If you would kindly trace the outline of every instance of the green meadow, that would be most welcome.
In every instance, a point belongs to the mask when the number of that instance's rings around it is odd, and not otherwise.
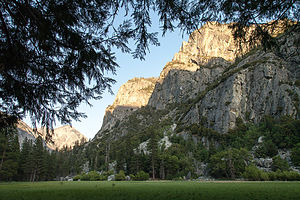
[[[22,182],[0,183],[0,200],[60,200],[95,199],[138,200],[194,200],[206,200],[204,199],[218,200],[237,199],[235,200],[247,199],[256,200],[254,199],[273,200],[279,199],[286,200],[300,200],[300,182],[218,182],[196,182],[192,181],[184,182],[164,181],[150,182],[38,182],[34,183]]]

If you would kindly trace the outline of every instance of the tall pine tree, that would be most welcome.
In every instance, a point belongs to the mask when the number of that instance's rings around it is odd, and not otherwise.
[[[23,142],[21,152],[21,156],[19,167],[20,165],[19,172],[19,180],[24,181],[29,181],[30,179],[31,174],[33,166],[33,158],[32,154],[33,148],[32,140],[28,140],[26,137],[25,140]]]
[[[16,130],[13,128],[2,128],[0,132],[0,153],[1,155],[0,160],[1,158],[0,165],[0,180],[11,181],[16,179],[17,177],[19,165],[20,151],[18,137],[15,133]]]
[[[151,163],[152,175],[152,179],[155,179],[156,177],[156,167],[158,158],[159,150],[158,145],[159,137],[156,129],[154,128],[152,128],[150,129],[151,135],[149,142],[147,146],[151,153]]]
[[[40,180],[40,179],[43,175],[44,170],[45,166],[43,161],[44,157],[44,149],[43,142],[41,137],[38,137],[36,140],[35,144],[33,147],[32,157],[33,161],[33,167],[32,169],[30,181],[32,181],[32,182]]]

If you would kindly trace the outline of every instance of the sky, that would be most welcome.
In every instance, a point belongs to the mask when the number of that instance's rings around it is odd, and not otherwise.
[[[117,63],[119,64],[119,68],[116,69],[116,75],[110,75],[110,77],[114,78],[117,82],[113,85],[112,89],[114,93],[113,95],[106,91],[105,91],[100,100],[91,100],[90,102],[93,106],[91,107],[85,104],[81,104],[78,111],[83,112],[87,115],[87,118],[82,118],[81,121],[73,121],[72,126],[91,140],[100,129],[102,125],[102,121],[105,114],[105,110],[107,106],[113,104],[113,102],[121,85],[125,83],[129,80],[135,77],[142,77],[146,78],[151,77],[158,77],[166,63],[171,61],[175,53],[179,51],[183,41],[188,41],[188,35],[183,35],[179,30],[175,30],[175,32],[167,32],[163,38],[162,36],[162,32],[159,32],[159,25],[158,20],[156,16],[152,14],[153,23],[152,27],[154,27],[149,31],[154,31],[159,33],[159,38],[160,46],[150,46],[149,51],[145,58],[145,60],[133,59],[130,54],[125,54],[119,51],[116,52]],[[32,125],[30,120],[28,117],[23,120],[29,125]],[[57,122],[55,128],[56,128],[62,125]],[[129,45],[134,49],[134,43]]]

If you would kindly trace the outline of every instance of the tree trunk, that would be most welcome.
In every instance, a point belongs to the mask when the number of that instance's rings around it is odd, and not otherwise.
[[[139,161],[137,157],[136,162],[136,173],[139,172]]]
[[[34,182],[32,181],[33,177],[33,170],[32,168],[30,175],[30,182]]]
[[[164,160],[162,160],[160,168],[160,175],[161,179],[163,179],[164,181],[165,177],[165,173]]]
[[[154,161],[154,157],[152,157],[152,178],[154,181],[155,177],[155,170]]]
[[[35,181],[36,173],[36,168],[34,171],[33,178],[33,183]]]
[[[6,149],[4,149],[2,156],[1,162],[0,165],[0,172],[2,170],[3,162],[4,164],[4,159],[6,151]]]
[[[35,167],[31,176],[31,182],[34,182],[36,177],[36,171],[37,171]]]
[[[229,174],[230,178],[235,179],[235,171],[234,164],[232,160],[231,153],[230,155],[228,164],[229,166]]]

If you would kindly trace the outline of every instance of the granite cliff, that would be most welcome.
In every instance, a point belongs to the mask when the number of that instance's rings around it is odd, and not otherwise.
[[[113,105],[107,108],[102,127],[96,137],[101,137],[104,132],[116,135],[120,134],[124,135],[128,131],[125,125],[130,115],[138,111],[141,106],[148,106],[151,111],[164,110],[163,115],[159,116],[159,121],[168,118],[175,124],[188,125],[201,123],[205,117],[205,126],[221,133],[225,133],[230,129],[235,127],[237,119],[241,119],[245,122],[258,122],[263,116],[268,115],[276,117],[283,115],[288,115],[294,118],[299,118],[300,91],[299,87],[300,69],[299,43],[300,39],[299,29],[297,25],[291,30],[283,34],[279,27],[275,29],[277,47],[266,51],[257,43],[251,46],[237,43],[228,24],[209,23],[193,32],[187,42],[183,42],[179,52],[175,54],[173,60],[166,64],[158,78],[144,79],[134,79],[129,81],[121,87]],[[146,127],[148,118],[138,113],[138,117]],[[122,133],[118,132],[122,126]]]
[[[157,78],[134,78],[128,81],[121,86],[112,105],[108,106],[106,109],[105,114],[100,132],[106,131],[113,127],[116,123],[128,116],[135,111],[143,106],[147,106],[150,96],[152,95]]]

